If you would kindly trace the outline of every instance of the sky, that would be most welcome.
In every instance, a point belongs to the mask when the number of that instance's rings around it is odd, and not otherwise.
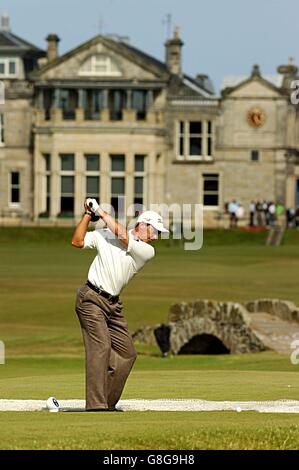
[[[194,77],[200,73],[209,74],[218,92],[222,81],[226,75],[249,75],[253,64],[259,64],[263,75],[274,75],[278,65],[285,64],[290,56],[299,62],[299,38],[298,34],[299,0],[293,0],[66,0],[0,0],[0,14],[7,13],[10,18],[11,32],[46,50],[45,36],[49,33],[57,33],[61,39],[59,46],[59,54],[65,53],[98,34],[116,34],[129,37],[132,45],[164,62],[165,55],[164,43],[173,27],[179,25],[183,42],[183,71]],[[171,17],[171,22],[166,20]]]

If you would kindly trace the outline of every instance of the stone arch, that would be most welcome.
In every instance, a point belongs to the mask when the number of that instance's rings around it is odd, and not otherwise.
[[[169,315],[169,326],[171,327],[170,340],[170,351],[174,354],[178,354],[186,344],[188,344],[195,337],[203,334],[212,336],[218,339],[229,352],[234,353],[240,353],[257,351],[261,351],[266,349],[260,340],[250,328],[250,317],[245,307],[240,304],[232,302],[221,302],[201,300],[197,302],[176,304],[171,307]]]
[[[193,336],[189,342],[184,344],[178,352],[178,354],[209,354],[213,355],[222,354],[229,354],[230,352],[229,350],[223,343],[220,339],[213,335],[204,333],[203,333]]]

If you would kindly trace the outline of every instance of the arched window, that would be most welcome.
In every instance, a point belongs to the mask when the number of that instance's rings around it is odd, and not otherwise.
[[[83,75],[87,76],[91,75],[102,76],[120,76],[122,75],[121,71],[116,63],[110,56],[102,54],[96,54],[89,57],[82,65],[79,71],[79,75]]]

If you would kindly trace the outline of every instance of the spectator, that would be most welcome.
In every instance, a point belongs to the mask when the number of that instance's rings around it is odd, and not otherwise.
[[[274,202],[271,201],[269,204],[268,208],[267,217],[267,226],[273,226],[275,222],[276,218],[276,207],[274,203]]]
[[[234,228],[237,226],[237,222],[236,211],[238,207],[238,206],[237,202],[234,199],[233,201],[229,203],[228,209],[230,218],[230,228]]]
[[[286,213],[286,223],[287,227],[294,227],[295,217],[295,209],[293,208],[287,208]]]
[[[251,201],[250,205],[249,206],[249,213],[250,217],[249,224],[251,227],[255,226],[255,218],[256,206],[254,201]]]
[[[235,216],[236,214],[236,227],[238,222],[238,221],[243,219],[244,215],[244,209],[242,205],[240,203],[236,209]]]
[[[262,214],[263,220],[262,225],[269,225],[269,212],[268,210],[269,204],[265,199],[262,204]]]
[[[257,224],[258,226],[262,226],[264,225],[263,220],[264,222],[263,215],[263,207],[261,202],[259,201],[257,201],[256,206]]]
[[[283,213],[284,207],[282,203],[280,202],[278,202],[276,206],[275,214],[277,218],[278,217]]]
[[[269,227],[270,225],[270,216],[269,207],[271,204],[271,202],[269,200],[266,204],[266,209],[265,206],[265,200],[262,204],[263,211],[263,225],[266,225],[264,226]]]

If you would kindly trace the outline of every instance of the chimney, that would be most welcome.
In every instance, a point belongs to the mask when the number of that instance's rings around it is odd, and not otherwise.
[[[180,76],[182,73],[182,55],[181,50],[184,43],[180,39],[179,27],[177,25],[174,30],[174,35],[172,39],[167,40],[165,44],[166,52],[166,64],[171,72],[172,73]]]
[[[289,56],[288,62],[287,64],[278,66],[277,68],[277,72],[282,76],[282,83],[281,88],[285,90],[286,91],[290,91],[292,87],[291,84],[294,79],[295,79],[298,72],[298,68],[294,62],[294,58],[290,57]]]
[[[60,40],[60,38],[55,34],[49,34],[46,39],[48,43],[47,55],[48,61],[49,62],[53,61],[54,60],[58,57],[58,43]]]
[[[253,66],[251,74],[251,78],[261,78],[261,74],[260,69],[258,64],[257,64],[253,65]]]
[[[277,72],[285,76],[294,76],[296,75],[298,71],[298,67],[295,65],[293,57],[289,57],[288,60],[288,64],[286,65],[281,65],[277,68]]]
[[[3,14],[1,18],[1,30],[7,32],[11,31],[10,30],[9,25],[9,16],[7,14]]]

